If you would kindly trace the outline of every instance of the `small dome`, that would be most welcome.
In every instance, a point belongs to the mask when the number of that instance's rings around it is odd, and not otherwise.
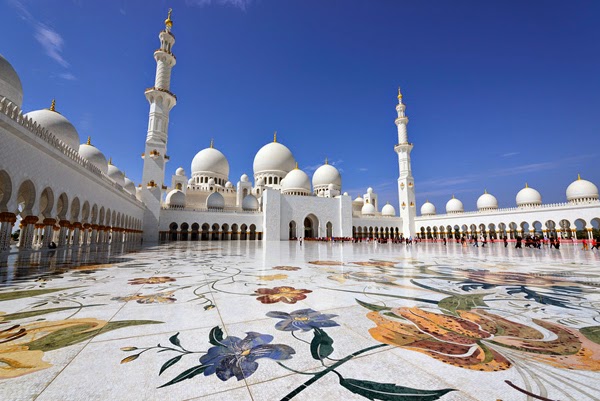
[[[212,178],[211,177],[208,181],[208,185],[215,185],[215,180]]]
[[[181,190],[176,190],[176,189],[169,192],[166,197],[166,204],[170,206],[183,207],[185,207],[185,200],[186,196],[185,195]]]
[[[85,159],[94,166],[98,168],[102,173],[107,174],[108,170],[107,160],[100,150],[98,150],[95,146],[91,145],[88,140],[88,143],[79,145],[79,153],[81,157]]]
[[[211,147],[202,150],[196,154],[192,161],[191,168],[192,175],[207,174],[214,174],[218,175],[222,178],[228,179],[229,169],[229,164],[225,156],[218,150]]]
[[[233,188],[233,184],[229,181],[227,181],[225,185],[226,188]]]
[[[133,181],[126,177],[124,177],[124,184],[123,186],[126,191],[133,195],[137,194],[136,193],[136,189],[135,185]]]
[[[209,209],[223,209],[225,205],[225,201],[223,196],[221,193],[217,192],[213,192],[207,197],[206,202],[206,207]]]
[[[542,204],[542,198],[540,193],[536,190],[530,187],[526,184],[525,188],[521,189],[516,196],[516,200],[517,206],[536,206]]]
[[[367,189],[367,193],[371,194],[372,192],[373,194],[373,189],[374,188],[370,187]]]
[[[364,199],[362,197],[358,196],[358,197],[354,199],[353,204],[357,205],[361,205],[361,207],[364,203]]]
[[[295,192],[310,193],[311,189],[310,184],[310,180],[307,174],[301,170],[296,168],[287,174],[282,182],[282,193]]]
[[[382,215],[385,216],[395,216],[396,214],[395,208],[390,204],[388,202],[382,209]]]
[[[258,210],[259,206],[259,202],[255,196],[250,194],[245,197],[242,201],[242,209],[246,211],[254,210]]]
[[[373,204],[367,203],[365,203],[362,208],[361,210],[361,214],[363,215],[370,216],[375,215],[376,211],[376,210]]]
[[[111,163],[109,163],[107,169],[107,175],[114,181],[118,184],[124,187],[125,183],[125,176],[123,172]]]
[[[185,176],[185,172],[183,168],[181,167],[179,167],[176,171],[176,175],[179,176]]]
[[[343,195],[344,196],[349,196],[348,192],[344,192]]]
[[[195,179],[192,178],[188,179],[188,185],[194,185],[194,180]]]
[[[446,205],[446,213],[451,214],[456,213],[460,213],[464,212],[464,208],[463,204],[460,200],[453,197],[453,198],[448,201]]]
[[[264,184],[264,180],[262,177],[260,178],[256,181],[256,186],[263,186]]]
[[[341,176],[337,168],[329,164],[324,164],[317,169],[314,173],[312,179],[312,184],[315,190],[322,186],[327,186],[333,184],[334,188],[340,190],[341,188]]]
[[[436,215],[436,209],[435,205],[428,201],[426,201],[421,207],[421,215],[425,216]]]
[[[477,202],[477,206],[478,210],[493,210],[498,209],[498,202],[494,195],[489,194],[486,190],[478,199]]]
[[[23,97],[23,91],[21,82],[19,77],[12,65],[0,54],[0,99],[5,97],[20,108],[22,107]]]
[[[570,184],[567,188],[566,193],[567,200],[572,203],[582,201],[599,200],[599,192],[597,186],[591,182],[580,178],[578,175],[578,179]]]
[[[59,113],[48,109],[43,109],[30,112],[24,115],[31,119],[41,126],[45,128],[50,132],[58,139],[59,139],[68,146],[75,150],[79,149],[80,139],[79,134],[73,125],[69,121],[69,120]]]
[[[243,174],[240,178],[240,181],[243,182],[248,182],[249,178],[247,174]]]
[[[277,142],[271,142],[262,147],[256,154],[254,159],[253,166],[254,173],[255,175],[262,172],[273,172],[286,174],[294,169],[296,162],[290,150],[285,146]]]

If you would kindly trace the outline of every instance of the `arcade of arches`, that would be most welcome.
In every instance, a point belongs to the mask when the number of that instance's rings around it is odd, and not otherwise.
[[[437,226],[420,226],[418,234],[419,238],[426,239],[458,239],[464,236],[470,237],[477,236],[481,236],[492,239],[501,239],[505,237],[510,240],[516,239],[517,236],[521,237],[534,236],[564,239],[591,239],[600,235],[600,217],[591,219],[589,222],[582,219],[576,219],[572,221],[566,219],[554,220],[549,220],[543,223],[539,221],[529,222],[520,222],[480,224]]]
[[[141,242],[142,224],[141,220],[88,200],[72,197],[65,193],[57,193],[50,187],[46,187],[39,191],[31,180],[26,179],[16,187],[7,172],[0,170],[0,251],[10,250],[10,242],[16,224],[19,223],[18,247],[20,251],[38,248],[48,248],[52,241],[59,247],[70,246],[118,243]],[[16,210],[12,209],[11,204],[16,204]]]
[[[159,236],[161,241],[215,241],[238,240],[262,240],[262,232],[257,231],[256,225],[252,224],[248,225],[244,224],[239,225],[237,224],[224,224],[220,225],[216,223],[212,224],[206,223],[201,224],[197,223],[189,224],[185,222],[179,225],[173,221],[169,226],[169,231],[161,231]]]

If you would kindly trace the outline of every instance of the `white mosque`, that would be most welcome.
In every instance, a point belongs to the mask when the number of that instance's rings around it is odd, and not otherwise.
[[[171,32],[173,24],[170,11],[164,29],[159,33],[160,47],[153,53],[157,65],[154,85],[144,91],[150,106],[148,129],[145,144],[142,182],[137,186],[98,149],[89,138],[83,143],[77,130],[57,108],[54,100],[49,108],[25,113],[22,109],[23,92],[20,78],[9,62],[0,55],[0,251],[10,250],[10,233],[20,226],[19,251],[46,247],[53,241],[61,247],[116,243],[171,241],[276,240],[322,237],[384,238],[397,239],[401,237],[454,238],[465,235],[482,235],[494,238],[533,234],[565,238],[574,238],[577,228],[587,230],[589,237],[600,224],[600,203],[597,185],[578,177],[566,190],[566,203],[543,205],[540,193],[527,185],[516,196],[516,206],[500,209],[496,197],[486,192],[479,197],[476,211],[465,212],[461,201],[453,197],[446,203],[445,214],[437,214],[436,206],[428,202],[422,205],[418,217],[410,155],[413,145],[408,139],[406,109],[399,89],[396,120],[398,143],[394,148],[399,160],[398,211],[390,204],[380,205],[377,194],[369,187],[364,195],[353,200],[343,191],[341,173],[326,161],[310,177],[300,169],[291,151],[274,136],[273,141],[264,145],[255,155],[252,177],[244,173],[235,184],[231,181],[228,159],[213,144],[197,153],[192,161],[189,177],[181,166],[167,183],[165,176],[170,111],[176,104],[177,98],[170,90],[171,73],[176,61],[173,52],[175,38]]]

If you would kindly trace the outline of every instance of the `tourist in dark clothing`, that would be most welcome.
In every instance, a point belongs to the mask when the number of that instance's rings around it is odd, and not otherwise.
[[[516,244],[515,248],[517,248],[521,249],[522,247],[522,238],[519,236],[517,236],[516,240]]]

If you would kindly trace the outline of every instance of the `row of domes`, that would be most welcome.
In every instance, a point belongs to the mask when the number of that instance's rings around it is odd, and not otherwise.
[[[254,158],[253,168],[257,186],[266,185],[264,174],[270,174],[282,177],[281,183],[282,191],[311,191],[311,181],[307,174],[298,168],[290,149],[276,141],[276,136],[274,141],[265,145],[259,149]],[[192,176],[204,175],[221,178],[227,182],[229,175],[229,163],[224,154],[213,146],[211,141],[211,146],[198,152],[194,157],[191,164],[191,170]],[[336,190],[341,190],[341,175],[337,168],[331,165],[327,161],[315,171],[312,178],[312,185],[315,190],[328,188],[331,184]],[[244,174],[246,181],[241,181],[247,182],[248,176]]]
[[[566,195],[568,202],[573,203],[596,201],[599,199],[599,192],[597,186],[591,182],[583,179],[578,175],[578,179],[571,183],[566,190]],[[521,189],[516,196],[516,203],[518,207],[534,207],[542,204],[542,198],[540,193],[526,184],[525,188]],[[477,199],[477,209],[481,211],[492,210],[498,209],[498,202],[495,196],[490,194],[486,191]],[[446,213],[451,214],[460,213],[464,212],[464,207],[462,202],[453,196],[446,204]],[[425,216],[436,215],[436,210],[435,205],[428,201],[421,206],[421,215]]]
[[[124,173],[106,159],[102,152],[92,145],[88,139],[87,143],[81,144],[79,133],[68,119],[55,110],[55,101],[53,100],[50,108],[32,111],[25,114],[24,116],[30,119],[53,134],[58,139],[71,148],[78,151],[81,157],[82,157],[134,196],[136,192],[134,183],[126,177]],[[0,54],[0,98],[5,97],[14,104],[21,108],[23,100],[23,91],[20,79],[11,64]]]

